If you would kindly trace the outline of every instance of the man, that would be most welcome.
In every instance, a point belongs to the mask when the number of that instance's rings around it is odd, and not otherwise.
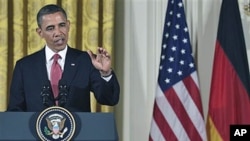
[[[37,21],[38,27],[36,30],[39,36],[45,40],[46,44],[44,48],[17,61],[14,70],[10,90],[10,100],[8,106],[7,111],[21,111],[38,112],[43,110],[48,107],[56,105],[61,106],[71,111],[78,112],[90,112],[90,91],[93,92],[98,103],[105,105],[115,106],[118,103],[119,99],[120,88],[115,74],[111,68],[111,59],[107,51],[102,48],[98,48],[98,52],[95,56],[91,51],[85,52],[74,49],[67,45],[70,24],[66,12],[61,7],[51,4],[41,8],[37,15]],[[54,53],[59,59],[54,62],[55,58]],[[59,77],[60,81],[53,77],[55,76]],[[55,62],[57,67],[53,67]],[[52,94],[58,94],[55,96]]]

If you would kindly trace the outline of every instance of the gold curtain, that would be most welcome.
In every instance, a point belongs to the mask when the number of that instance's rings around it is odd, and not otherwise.
[[[68,44],[72,47],[82,50],[91,50],[96,53],[96,47],[100,46],[105,47],[112,56],[113,42],[113,33],[114,11],[114,0],[38,0],[0,0],[0,111],[5,111],[7,107],[9,87],[15,62],[19,59],[40,49],[44,46],[44,42],[37,34],[35,30],[37,26],[36,19],[36,15],[39,9],[46,4],[57,4],[63,7],[66,11],[71,24]],[[91,112],[111,112],[113,111],[112,107],[99,105],[94,98],[93,94],[91,94]]]

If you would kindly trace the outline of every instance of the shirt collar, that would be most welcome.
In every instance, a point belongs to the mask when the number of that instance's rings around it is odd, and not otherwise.
[[[55,53],[56,52],[53,52],[46,44],[45,48],[45,52],[46,56],[45,54],[46,58],[46,62],[49,62],[52,58]],[[65,60],[66,56],[66,52],[67,52],[68,47],[66,44],[66,47],[62,50],[57,53],[60,55],[60,56],[62,60]]]

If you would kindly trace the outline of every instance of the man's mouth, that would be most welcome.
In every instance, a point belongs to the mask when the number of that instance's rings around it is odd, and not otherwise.
[[[54,42],[56,45],[60,45],[64,44],[64,39],[62,38],[60,39],[54,41]]]

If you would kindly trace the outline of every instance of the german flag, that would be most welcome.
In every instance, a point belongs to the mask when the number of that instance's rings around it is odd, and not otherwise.
[[[213,141],[229,141],[230,135],[230,125],[237,124],[250,124],[250,78],[246,50],[245,42],[241,20],[239,9],[238,0],[223,0],[221,8],[217,37],[217,41],[216,41],[212,76],[210,93],[209,108],[207,122],[207,126],[208,140]]]

